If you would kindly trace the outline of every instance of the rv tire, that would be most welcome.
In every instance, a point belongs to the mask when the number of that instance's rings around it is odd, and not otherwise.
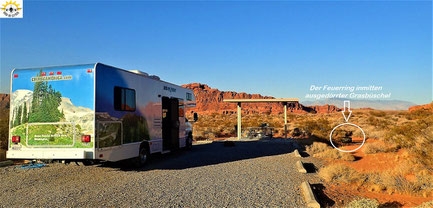
[[[139,156],[133,159],[133,165],[137,168],[143,167],[147,162],[149,159],[150,154],[149,151],[149,147],[148,149],[147,144],[143,144],[140,146],[139,155]]]
[[[83,160],[82,163],[84,166],[90,166],[95,164],[95,161],[91,160]]]
[[[186,149],[191,150],[192,148],[193,139],[191,134],[189,134],[187,138],[186,145]]]

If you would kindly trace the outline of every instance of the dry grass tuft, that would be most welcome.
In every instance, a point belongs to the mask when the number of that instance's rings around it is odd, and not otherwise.
[[[433,206],[433,201],[428,201],[430,202],[425,202],[420,205],[414,208],[432,208]]]
[[[308,153],[314,154],[318,153],[323,152],[326,150],[330,149],[329,145],[325,144],[327,143],[318,142],[314,142],[312,145],[308,146],[307,147],[306,149]]]
[[[329,133],[332,129],[330,121],[327,118],[323,117],[319,117],[321,118],[313,119],[309,119],[303,120],[298,122],[298,127],[309,134],[318,138],[325,141],[329,140],[327,139],[329,134]]]
[[[333,183],[356,184],[364,187],[371,192],[385,192],[389,194],[396,193],[396,192],[418,196],[427,197],[433,196],[433,175],[426,169],[419,168],[417,165],[413,170],[409,168],[414,166],[406,166],[410,169],[403,167],[408,164],[403,164],[395,168],[395,169],[383,172],[371,173],[359,173],[354,169],[344,164],[338,163],[339,164],[334,164],[321,168],[318,173],[325,181]],[[414,173],[415,177],[414,180],[409,180],[404,176]]]
[[[387,132],[385,139],[387,142],[391,142],[397,146],[408,149],[410,153],[414,155],[419,163],[433,168],[433,115],[414,121],[410,121],[395,125]]]
[[[355,158],[352,154],[345,152],[341,152],[335,149],[329,149],[322,152],[314,154],[313,156],[318,158],[327,159],[331,159],[349,161],[354,161],[355,159]]]
[[[375,117],[385,117],[387,115],[385,111],[373,110],[369,112],[369,114]]]
[[[362,181],[364,180],[364,176],[352,168],[347,166],[343,164],[332,164],[330,165],[320,169],[318,173],[320,177],[322,177],[325,181],[329,182],[344,183],[350,183]]]
[[[362,151],[366,154],[384,153],[389,152],[393,152],[397,151],[397,148],[389,145],[387,145],[381,142],[375,142],[373,143],[367,143],[363,146]]]
[[[353,161],[356,159],[355,158],[352,154],[344,152],[341,152],[331,147],[325,143],[318,142],[314,142],[314,143],[306,148],[308,152],[314,156],[315,157],[325,159],[335,159],[349,161]]]

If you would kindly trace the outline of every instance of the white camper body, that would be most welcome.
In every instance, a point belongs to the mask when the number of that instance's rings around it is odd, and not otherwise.
[[[156,76],[151,76],[139,71],[129,71],[98,63],[83,65],[35,68],[29,69],[14,69],[11,74],[11,94],[9,140],[9,148],[7,152],[7,158],[14,159],[42,159],[75,160],[89,161],[93,160],[116,161],[134,158],[139,159],[153,153],[164,153],[184,147],[190,147],[192,143],[192,127],[185,117],[185,113],[188,107],[195,105],[195,98],[191,90],[161,80]]]

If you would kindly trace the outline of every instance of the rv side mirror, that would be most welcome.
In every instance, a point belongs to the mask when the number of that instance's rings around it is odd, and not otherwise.
[[[198,114],[195,112],[193,116],[194,117],[194,121],[195,123],[198,119]]]

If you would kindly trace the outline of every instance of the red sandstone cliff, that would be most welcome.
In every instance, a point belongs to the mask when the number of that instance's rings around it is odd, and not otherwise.
[[[10,103],[9,104],[10,96],[7,94],[0,94],[0,117],[6,117],[8,116],[8,112]]]
[[[432,103],[423,105],[419,105],[413,106],[408,109],[411,112],[417,110],[425,110],[433,112],[433,101]]]
[[[223,102],[223,99],[271,99],[274,97],[267,96],[263,96],[259,94],[255,94],[239,93],[231,91],[220,91],[217,89],[211,89],[208,85],[199,83],[192,83],[190,84],[182,85],[182,87],[193,89],[196,100],[196,107],[190,110],[204,114],[218,113],[227,114],[236,113],[236,103],[227,103]],[[242,112],[247,114],[252,113],[279,114],[284,112],[283,105],[280,103],[258,103],[256,104],[242,104]],[[299,103],[292,103],[288,105],[288,113],[297,113],[301,114],[308,113],[330,113],[342,110],[333,105],[313,106],[304,106]]]

